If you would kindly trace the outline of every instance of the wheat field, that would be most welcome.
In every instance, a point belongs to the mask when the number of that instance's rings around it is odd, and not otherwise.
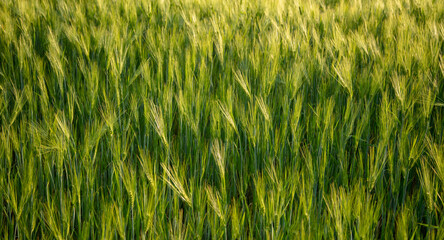
[[[444,1],[436,0],[117,0],[1,0],[0,9],[0,238],[5,239],[444,239]]]

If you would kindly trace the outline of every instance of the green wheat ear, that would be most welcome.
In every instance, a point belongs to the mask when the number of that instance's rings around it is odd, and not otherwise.
[[[221,198],[221,197],[218,191],[214,191],[212,187],[210,186],[206,186],[206,190],[208,202],[210,206],[222,222],[224,225],[226,222],[226,218],[223,205]]]
[[[223,145],[219,140],[215,140],[212,145],[211,150],[212,153],[219,171],[221,179],[221,182],[224,183],[225,181],[225,150]]]
[[[178,174],[178,173],[175,167],[169,167],[163,163],[161,163],[161,165],[164,171],[165,175],[163,179],[168,185],[182,200],[190,206],[192,206],[192,200],[188,190],[187,191],[186,186],[185,184]]]
[[[145,110],[149,116],[150,121],[156,132],[160,138],[162,142],[167,149],[169,145],[167,140],[166,133],[167,130],[165,124],[164,117],[162,111],[162,109],[155,104],[150,100],[145,104],[146,106],[146,110]]]
[[[225,120],[232,129],[236,132],[237,132],[237,128],[235,123],[234,118],[231,112],[227,106],[220,101],[217,102],[217,103],[219,107],[220,112],[221,112],[225,119]]]

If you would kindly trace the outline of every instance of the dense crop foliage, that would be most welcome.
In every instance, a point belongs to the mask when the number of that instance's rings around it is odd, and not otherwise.
[[[393,239],[444,238],[444,2],[437,0],[340,1],[334,0],[274,1],[173,0],[169,1],[145,0],[2,0],[0,6],[0,236],[4,239],[117,239]]]

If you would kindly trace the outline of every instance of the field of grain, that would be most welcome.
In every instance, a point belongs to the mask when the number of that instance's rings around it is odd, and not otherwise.
[[[436,0],[120,0],[1,0],[0,6],[0,238],[5,239],[444,239],[444,1]]]

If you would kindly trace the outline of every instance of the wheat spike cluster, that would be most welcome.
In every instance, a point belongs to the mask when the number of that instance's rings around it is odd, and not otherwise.
[[[77,0],[0,0],[0,239],[385,239],[444,239],[444,0]]]

